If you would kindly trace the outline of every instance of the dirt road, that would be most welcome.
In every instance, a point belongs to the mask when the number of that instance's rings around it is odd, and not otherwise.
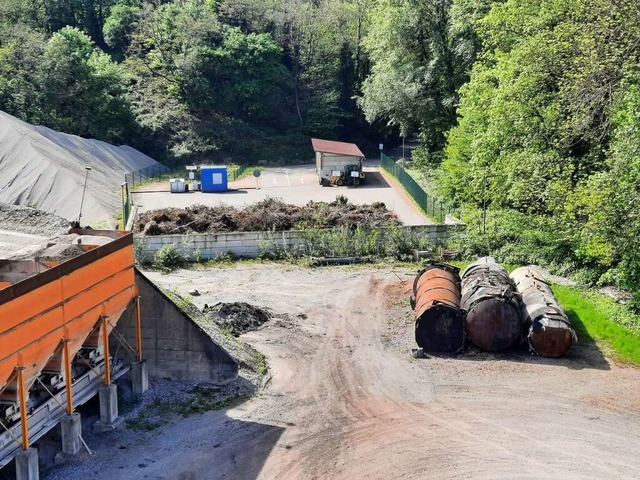
[[[583,345],[573,350],[567,359],[545,360],[521,352],[498,356],[471,352],[455,358],[412,359],[407,351],[413,346],[411,318],[406,297],[411,277],[400,271],[344,268],[309,269],[271,265],[260,265],[198,271],[181,271],[167,276],[149,274],[155,281],[183,293],[197,287],[203,295],[194,299],[199,304],[240,300],[271,308],[282,317],[242,337],[266,354],[273,380],[258,397],[227,411],[189,417],[151,433],[117,432],[96,447],[97,455],[82,464],[54,471],[50,478],[132,479],[301,478],[558,479],[591,479],[640,478],[640,370],[611,364],[593,346]]]

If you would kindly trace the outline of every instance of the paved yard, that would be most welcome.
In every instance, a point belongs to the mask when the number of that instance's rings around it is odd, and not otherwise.
[[[313,165],[266,168],[258,180],[250,176],[230,184],[230,191],[223,193],[211,193],[193,192],[182,194],[170,194],[168,185],[152,185],[143,187],[143,191],[134,194],[134,203],[140,207],[140,211],[171,207],[185,207],[196,204],[212,204],[225,203],[229,205],[240,206],[248,205],[269,197],[280,198],[287,203],[303,205],[310,201],[333,201],[337,195],[344,195],[352,202],[358,204],[368,204],[379,201],[384,202],[389,209],[394,211],[402,222],[408,225],[423,225],[434,223],[422,214],[395,180],[382,173],[375,162],[367,162],[365,169],[367,176],[365,183],[357,187],[321,187],[318,183],[318,178]]]

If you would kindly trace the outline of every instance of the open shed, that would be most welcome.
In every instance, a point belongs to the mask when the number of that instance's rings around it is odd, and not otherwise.
[[[337,172],[343,172],[347,166],[355,166],[358,173],[362,174],[362,163],[365,157],[356,144],[312,138],[312,143],[316,158],[316,167],[321,185],[324,179],[330,179]]]

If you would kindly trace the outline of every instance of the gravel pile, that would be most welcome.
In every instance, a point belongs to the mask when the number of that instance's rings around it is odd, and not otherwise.
[[[216,322],[206,315],[195,305],[174,292],[163,290],[175,303],[179,303],[181,309],[188,315],[219,345],[223,348],[238,362],[240,369],[240,376],[245,377],[258,386],[263,380],[263,376],[266,368],[263,355],[246,343],[240,341],[232,335],[227,332],[222,330]]]
[[[13,260],[31,260],[37,258],[42,261],[55,261],[60,262],[80,256],[85,252],[79,245],[103,245],[113,240],[108,237],[93,236],[89,235],[67,234],[48,240],[43,243],[26,247],[14,252],[6,258]]]
[[[340,195],[334,202],[317,202],[311,201],[304,206],[299,206],[285,203],[279,199],[268,198],[254,204],[241,208],[225,205],[196,205],[183,209],[173,208],[148,211],[141,214],[135,228],[137,232],[147,235],[230,232],[237,231],[283,231],[304,228],[328,228],[345,226],[352,227],[359,226],[369,229],[400,222],[395,214],[387,209],[384,203],[378,202],[368,205],[357,205],[350,203],[346,197]]]
[[[35,235],[50,236],[56,236],[64,234],[69,230],[70,226],[69,221],[57,215],[29,207],[12,205],[0,203],[0,229]]]
[[[31,125],[0,111],[0,202],[10,204],[33,205],[42,210],[73,220],[77,218],[85,184],[86,166],[91,166],[86,186],[82,221],[83,225],[105,222],[112,223],[121,204],[119,196],[125,173],[157,165],[156,161],[128,146],[115,146],[104,142],[61,133],[45,127]]]

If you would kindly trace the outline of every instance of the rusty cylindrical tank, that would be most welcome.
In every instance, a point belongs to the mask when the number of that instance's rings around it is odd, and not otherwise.
[[[518,296],[514,289],[507,271],[490,257],[483,257],[468,266],[462,274],[462,289],[461,308],[467,312],[466,327],[467,335],[473,344],[484,350],[491,351],[499,351],[507,349],[518,343],[522,337],[522,323],[519,300]]]
[[[448,264],[434,263],[419,272],[414,281],[413,290],[412,304],[416,318],[415,327],[415,335],[416,343],[425,351],[455,353],[462,349],[465,341],[464,314],[460,308],[460,284],[459,269]]]
[[[532,266],[525,266],[517,269],[511,273],[511,278],[522,298],[522,314],[525,325],[527,341],[532,351],[542,356],[551,357],[558,357],[563,355],[577,338],[568,318],[555,297],[540,270]]]

